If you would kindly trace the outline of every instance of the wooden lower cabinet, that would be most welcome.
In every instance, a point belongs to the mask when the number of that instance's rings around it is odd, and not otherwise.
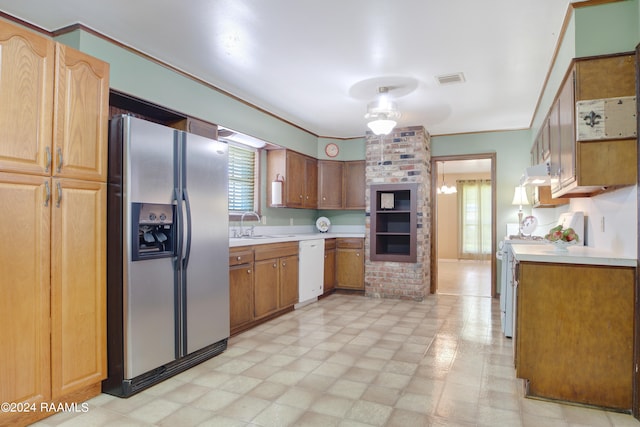
[[[0,402],[33,402],[38,410],[27,412],[0,412],[0,424],[26,424],[52,414],[40,411],[40,402],[80,402],[99,394],[101,382],[106,376],[106,183],[70,180],[20,174],[0,173],[0,199],[12,201],[0,205],[0,240],[13,243],[0,247],[0,290],[3,296],[0,300],[0,321],[12,328],[3,328],[0,334]]]
[[[602,266],[520,262],[519,267],[517,295],[516,370],[517,377],[527,380],[527,393],[532,396],[627,411],[632,407],[633,378],[634,304],[635,268]]]
[[[336,288],[340,289],[359,290],[364,290],[364,239],[360,238],[338,238],[336,241]]]
[[[229,256],[230,266],[229,281],[230,291],[230,327],[232,335],[244,325],[252,321],[254,317],[253,290],[255,273],[254,272],[254,266],[253,249],[242,247],[240,248],[231,248]]]
[[[230,248],[230,322],[232,335],[254,326],[263,321],[292,309],[298,301],[298,275],[299,271],[298,248],[298,241],[292,242],[265,244]]]
[[[254,287],[254,299],[255,303],[254,312],[254,317],[259,318],[272,313],[278,309],[279,266],[279,260],[276,258],[256,261],[255,265],[256,271],[256,279]]]
[[[333,292],[335,288],[336,278],[336,239],[325,239],[324,262],[323,294],[327,294]]]

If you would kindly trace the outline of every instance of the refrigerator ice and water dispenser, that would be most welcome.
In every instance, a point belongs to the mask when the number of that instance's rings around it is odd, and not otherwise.
[[[172,257],[175,253],[175,245],[174,214],[174,205],[168,204],[132,203],[132,218],[137,218],[137,221],[132,221],[132,261],[140,261],[138,260]]]

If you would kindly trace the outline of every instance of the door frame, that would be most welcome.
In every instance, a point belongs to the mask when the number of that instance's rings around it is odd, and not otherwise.
[[[437,253],[437,243],[438,239],[437,226],[437,182],[438,170],[437,163],[450,161],[488,159],[491,161],[490,171],[491,177],[491,207],[492,209],[491,220],[491,296],[495,298],[497,295],[496,272],[496,169],[496,152],[492,153],[485,153],[454,155],[432,156],[430,160],[431,178],[431,184],[430,197],[432,201],[431,206],[432,210],[431,217],[430,262],[430,293],[434,295],[437,291],[438,264]]]

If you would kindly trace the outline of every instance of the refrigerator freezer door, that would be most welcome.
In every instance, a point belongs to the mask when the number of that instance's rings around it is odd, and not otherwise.
[[[130,202],[165,204],[171,204],[174,194],[174,153],[178,132],[171,128],[131,117],[125,117],[129,122],[128,131],[130,144],[128,148],[128,160],[125,164],[125,177]]]
[[[186,140],[184,154],[183,190],[189,210],[185,223],[186,232],[190,232],[190,237],[186,239],[184,252],[187,257],[183,263],[187,270],[183,272],[185,301],[182,309],[186,311],[186,350],[188,354],[229,337],[229,308],[228,241],[228,147],[225,143],[190,134],[183,134]]]
[[[126,147],[124,183],[128,197],[124,202],[124,216],[126,224],[123,231],[126,243],[125,270],[124,296],[125,356],[125,378],[131,378],[170,362],[176,358],[175,323],[175,286],[173,262],[171,258],[132,261],[132,239],[138,235],[138,218],[131,218],[131,202],[171,204],[174,193],[174,156],[176,132],[172,129],[131,117],[125,117],[124,140]]]

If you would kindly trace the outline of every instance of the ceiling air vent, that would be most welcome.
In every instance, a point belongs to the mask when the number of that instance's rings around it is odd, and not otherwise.
[[[461,83],[465,81],[464,74],[461,72],[457,73],[448,74],[437,76],[436,77],[437,80],[440,85],[444,85],[457,83]]]

